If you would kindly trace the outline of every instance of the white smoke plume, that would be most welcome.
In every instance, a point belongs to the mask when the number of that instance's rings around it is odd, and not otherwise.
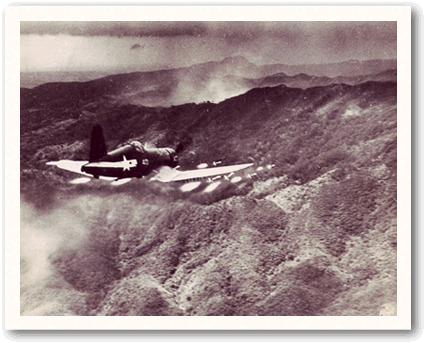
[[[21,202],[20,252],[20,277],[21,297],[20,301],[21,307],[21,315],[74,315],[69,305],[83,299],[82,295],[71,288],[55,270],[52,265],[50,257],[61,249],[75,247],[85,239],[87,233],[83,225],[72,209],[64,207],[45,213],[40,213],[29,203]],[[74,302],[68,301],[73,298]]]

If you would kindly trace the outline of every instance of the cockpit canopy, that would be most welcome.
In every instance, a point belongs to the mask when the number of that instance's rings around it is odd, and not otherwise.
[[[143,153],[145,152],[145,148],[144,148],[143,144],[138,141],[134,141],[130,142],[130,145],[138,152]]]

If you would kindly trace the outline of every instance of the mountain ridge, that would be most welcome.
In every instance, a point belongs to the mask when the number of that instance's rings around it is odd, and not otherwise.
[[[49,102],[54,98],[58,106],[69,106],[69,102],[79,102],[92,101],[102,97],[107,97],[114,101],[124,104],[128,103],[153,107],[161,106],[165,107],[174,106],[186,103],[217,102],[243,93],[253,88],[283,84],[296,88],[307,88],[335,83],[357,84],[369,81],[397,81],[396,70],[390,69],[375,68],[376,73],[371,73],[352,76],[343,76],[333,77],[309,75],[305,73],[299,73],[295,75],[289,75],[279,70],[268,70],[268,75],[260,71],[262,67],[252,68],[253,64],[244,59],[245,63],[238,60],[228,59],[219,63],[213,62],[208,62],[190,67],[184,68],[146,72],[134,72],[123,74],[110,75],[97,79],[83,82],[47,83],[31,89],[21,88],[21,101],[26,108],[25,102],[30,102],[37,106],[42,103]],[[368,61],[367,65],[376,65],[380,61]]]
[[[289,75],[304,73],[314,76],[325,76],[330,77],[363,75],[377,73],[384,70],[393,69],[397,68],[396,60],[381,60],[359,61],[355,63],[346,62],[342,62],[327,64],[296,65],[276,64],[258,66],[241,56],[227,57],[221,61],[211,61],[193,65],[189,67],[184,67],[165,69],[147,71],[131,70],[118,70],[109,72],[105,71],[71,72],[57,72],[57,78],[54,79],[55,72],[39,72],[41,82],[35,80],[37,77],[37,72],[21,72],[21,87],[26,88],[33,88],[41,84],[51,82],[76,81],[85,82],[118,74],[128,74],[137,72],[144,73],[157,73],[167,72],[171,74],[188,74],[199,71],[208,73],[215,72],[219,72],[222,74],[229,74],[236,73],[236,76],[248,78],[259,78],[268,76],[279,72],[283,72]]]

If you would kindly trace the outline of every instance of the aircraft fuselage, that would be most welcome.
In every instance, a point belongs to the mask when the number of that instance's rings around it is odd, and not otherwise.
[[[162,166],[168,166],[172,168],[176,167],[178,163],[178,157],[174,149],[168,148],[155,148],[151,149],[143,147],[141,143],[137,142],[133,142],[108,153],[98,160],[89,162],[81,167],[81,171],[93,175],[96,179],[100,176],[113,177],[119,179],[123,178],[140,177],[150,174],[155,169]]]

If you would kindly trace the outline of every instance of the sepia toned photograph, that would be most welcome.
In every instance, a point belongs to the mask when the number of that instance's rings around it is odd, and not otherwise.
[[[19,118],[19,207],[19,317],[65,316],[82,317],[132,316],[189,317],[366,317],[397,316],[398,263],[397,204],[398,21],[116,21],[24,21],[19,21]]]

